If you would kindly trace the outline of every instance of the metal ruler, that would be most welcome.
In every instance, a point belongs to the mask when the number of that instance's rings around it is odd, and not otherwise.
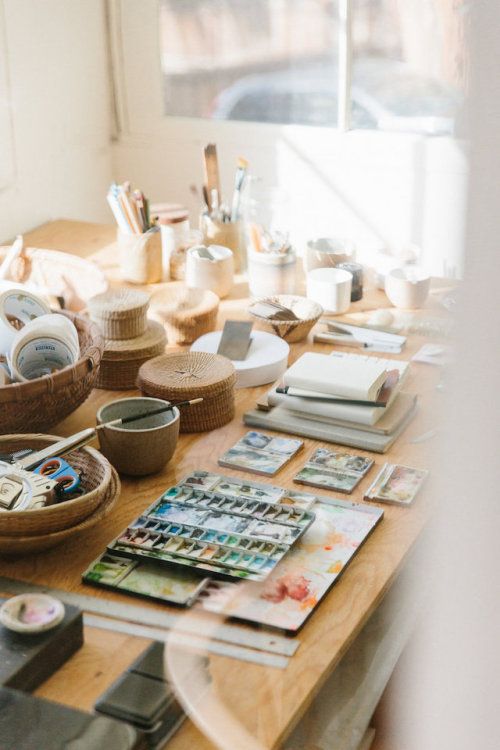
[[[281,668],[286,668],[289,662],[289,658],[278,654],[261,651],[246,647],[213,640],[203,641],[191,635],[182,634],[182,644],[189,648],[200,649],[201,651],[233,658],[266,666]],[[146,626],[114,619],[92,615],[84,615],[84,623],[89,626],[108,630],[138,637],[142,637],[158,641],[166,642],[168,638],[168,630]]]
[[[175,615],[169,612],[140,607],[133,604],[126,604],[93,596],[55,589],[45,586],[0,576],[0,591],[14,595],[31,592],[47,593],[68,604],[73,605],[86,612],[144,626],[168,630],[178,622],[182,615]],[[221,624],[212,635],[213,640],[284,656],[292,656],[300,645],[300,641],[268,632],[254,630],[233,624]],[[192,621],[186,623],[186,631],[195,636],[199,634],[199,627]]]

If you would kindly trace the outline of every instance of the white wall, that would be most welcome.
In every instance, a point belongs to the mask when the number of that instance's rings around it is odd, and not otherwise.
[[[172,201],[186,203],[195,221],[201,203],[190,193],[190,184],[200,185],[203,178],[201,155],[203,144],[217,142],[225,195],[231,190],[236,160],[241,155],[249,159],[252,173],[286,189],[290,196],[291,227],[297,248],[301,253],[306,239],[323,235],[349,236],[363,247],[379,245],[399,246],[415,243],[422,247],[424,264],[435,275],[460,275],[462,268],[463,229],[466,194],[467,164],[461,145],[448,137],[429,138],[408,134],[355,131],[344,134],[321,128],[289,127],[163,117],[162,85],[158,25],[158,8],[156,0],[113,0],[114,29],[120,30],[114,36],[115,82],[117,87],[120,117],[120,137],[113,147],[113,162],[116,179],[136,182],[156,201]]]
[[[62,217],[98,221],[110,221],[104,197],[111,178],[110,137],[110,113],[104,6],[103,0],[0,0],[0,154],[0,242],[48,220]]]

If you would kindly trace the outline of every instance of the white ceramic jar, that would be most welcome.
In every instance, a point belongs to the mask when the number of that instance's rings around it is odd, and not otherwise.
[[[385,292],[391,303],[396,307],[404,309],[417,309],[423,306],[429,293],[430,285],[430,276],[422,267],[408,265],[404,268],[393,269],[385,276]]]
[[[325,312],[339,314],[347,311],[350,305],[351,298],[352,274],[346,270],[335,268],[317,268],[308,272],[307,277],[307,297],[315,301],[321,305]]]
[[[195,288],[212,291],[221,298],[227,297],[233,285],[234,269],[233,252],[228,248],[217,245],[211,245],[207,247],[199,245],[190,248],[186,255],[186,267],[185,282],[188,288]],[[207,257],[207,251],[213,257]]]
[[[143,284],[156,283],[162,281],[162,255],[160,231],[154,227],[143,234],[124,234],[118,231],[117,240],[119,255],[120,272],[123,280],[137,284]]]
[[[248,280],[250,296],[258,298],[284,294],[294,294],[296,282],[296,256],[292,249],[283,254],[259,252],[250,249],[248,255]]]

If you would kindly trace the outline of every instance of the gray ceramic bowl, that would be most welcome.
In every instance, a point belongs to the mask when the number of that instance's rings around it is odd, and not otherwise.
[[[100,449],[120,474],[142,476],[158,472],[166,465],[174,453],[179,435],[180,413],[175,406],[170,411],[144,418],[122,426],[111,426],[99,430]],[[117,419],[148,411],[153,411],[169,403],[161,399],[142,397],[133,397],[113,401],[102,406],[98,411],[96,417],[98,425]]]

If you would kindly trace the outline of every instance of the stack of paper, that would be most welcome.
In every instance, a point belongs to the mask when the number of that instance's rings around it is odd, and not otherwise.
[[[282,384],[275,386],[258,405],[258,409],[247,413],[243,418],[246,424],[380,452],[386,452],[416,412],[416,396],[402,391],[401,386],[408,372],[409,362],[335,351],[330,355],[308,352],[286,371]]]

